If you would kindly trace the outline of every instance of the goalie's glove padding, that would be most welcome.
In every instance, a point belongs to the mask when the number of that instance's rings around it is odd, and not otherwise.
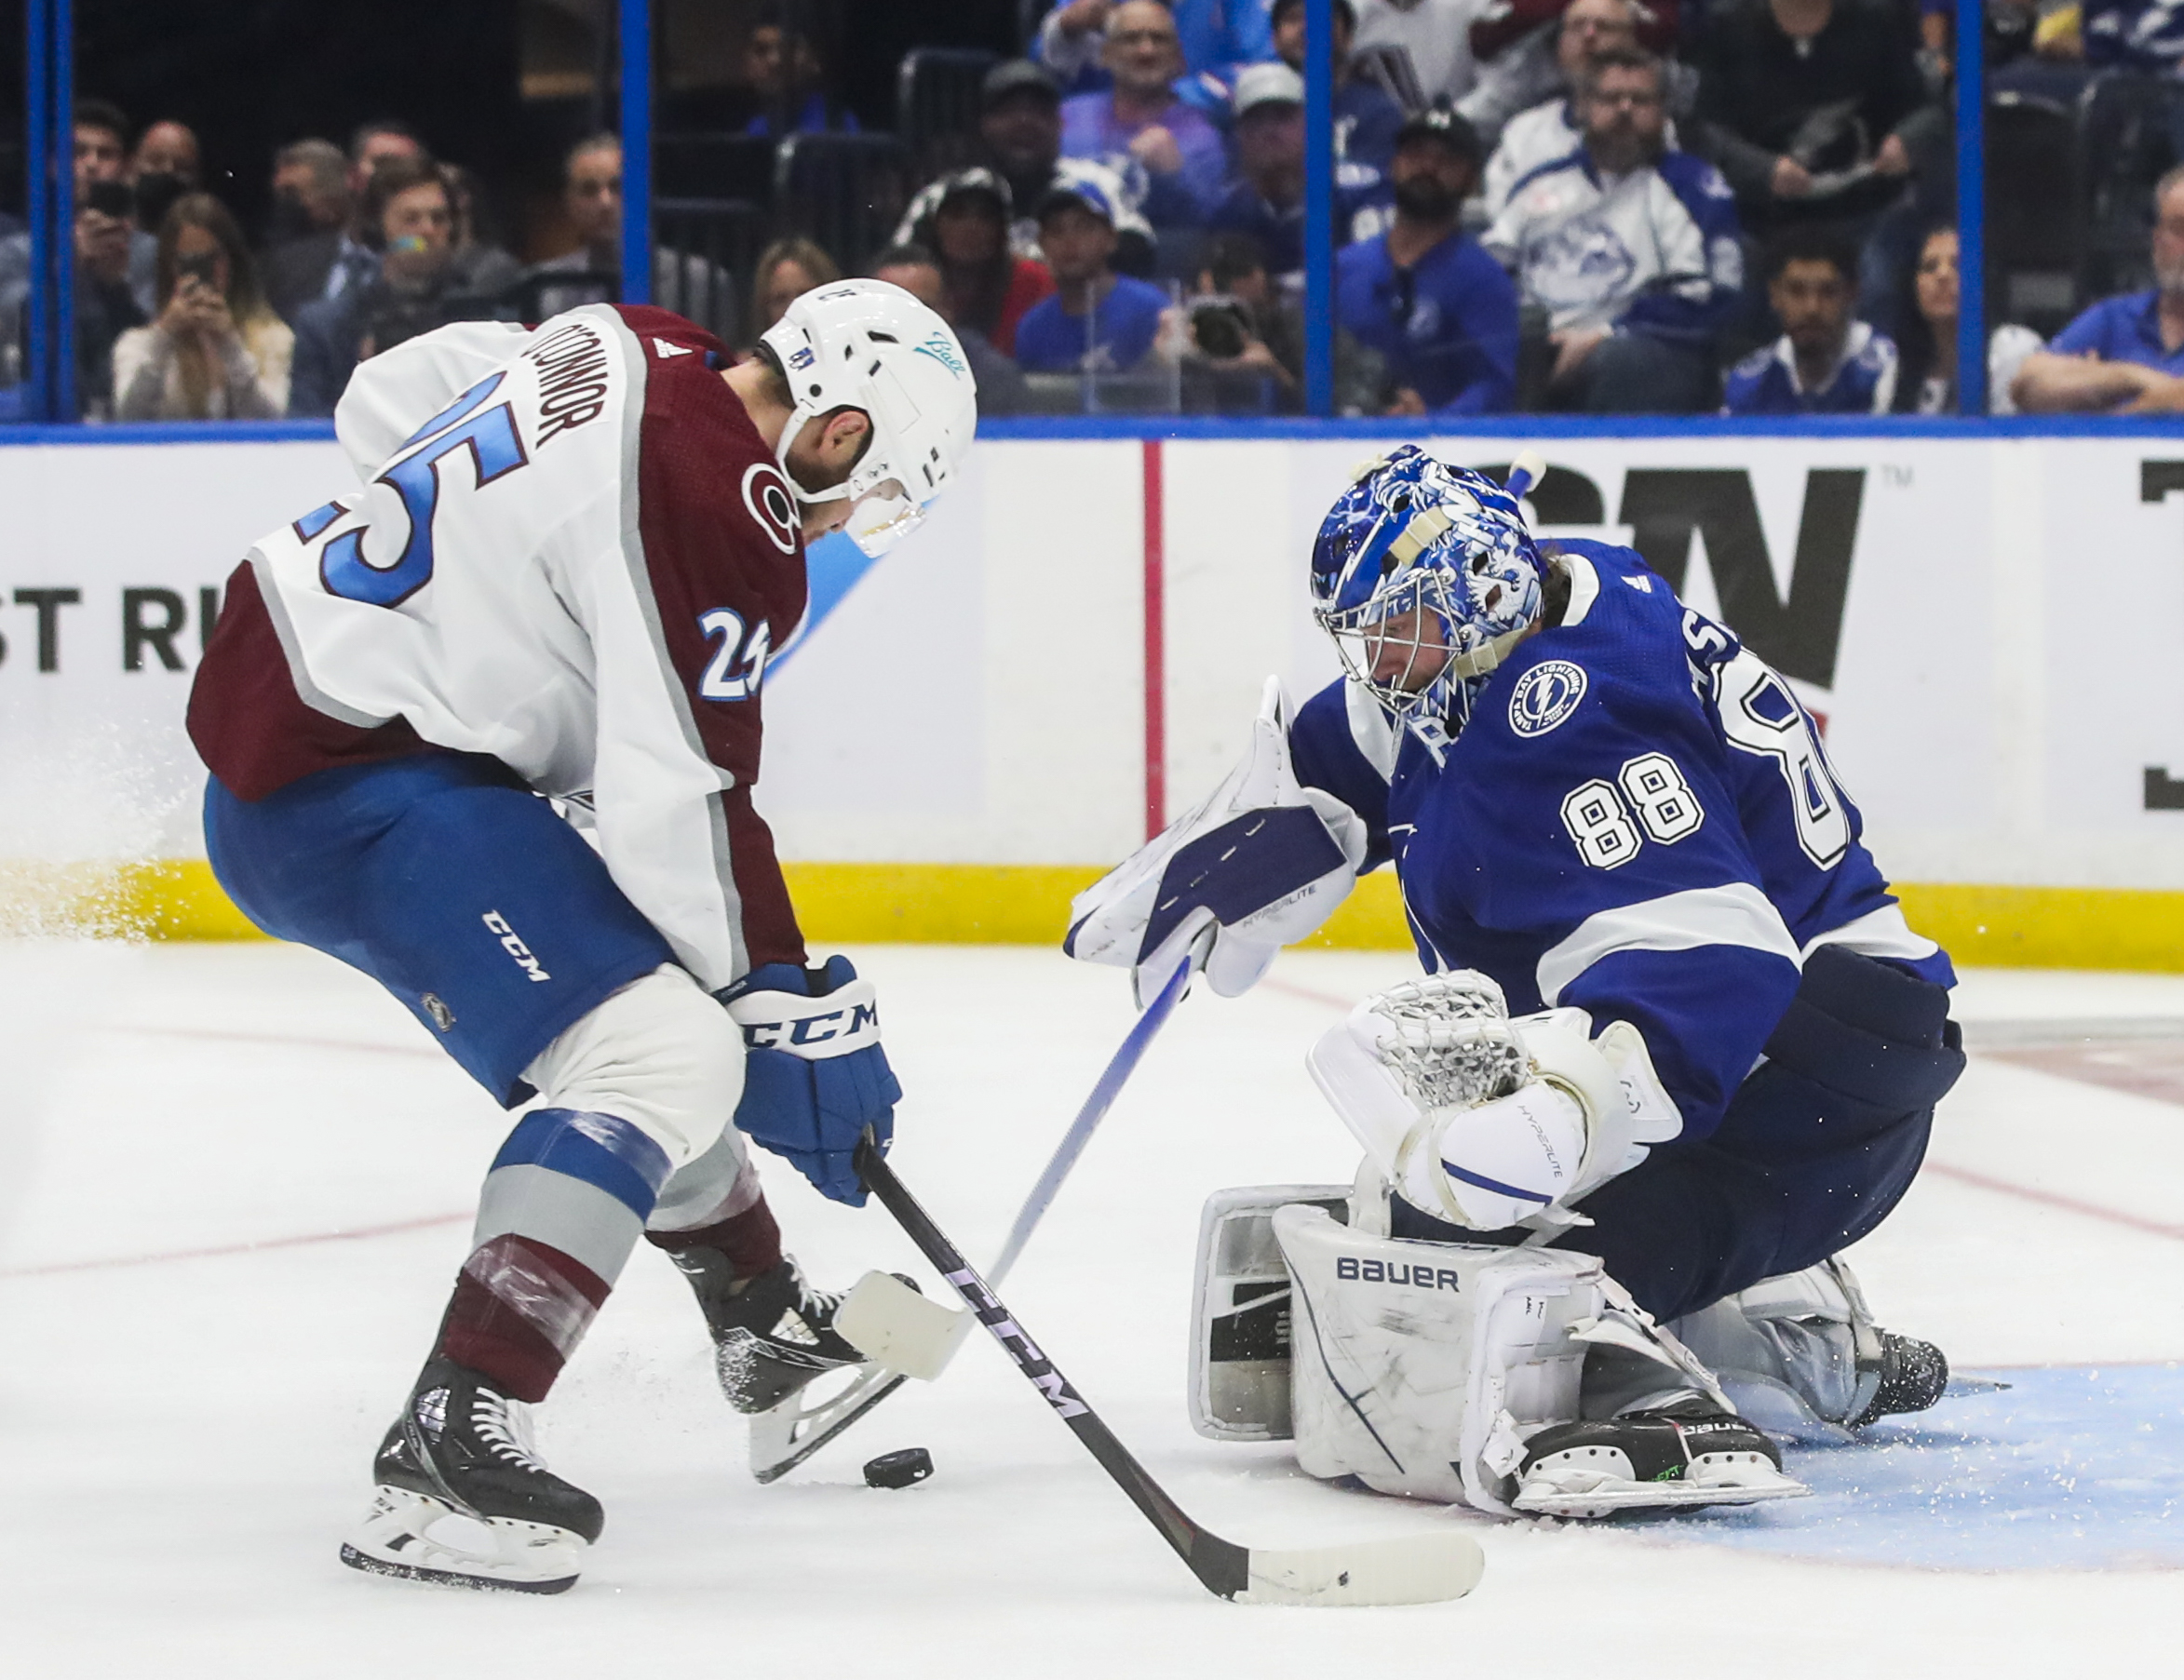
[[[1209,986],[1220,996],[1239,996],[1261,977],[1281,948],[1315,933],[1351,891],[1367,849],[1366,824],[1336,796],[1299,784],[1289,756],[1287,706],[1278,679],[1269,679],[1245,759],[1208,798],[1073,900],[1065,953],[1081,960],[1131,968],[1139,1007],[1147,1006],[1209,929],[1213,939],[1204,965]]]
[[[778,962],[755,969],[718,996],[743,1032],[746,1048],[745,1088],[735,1117],[736,1126],[756,1142],[787,1159],[829,1198],[860,1207],[867,1198],[851,1159],[866,1127],[871,1128],[883,1154],[891,1142],[894,1107],[902,1094],[881,1044],[874,988],[857,975],[847,958],[836,955],[816,971]]]
[[[1512,1021],[1498,986],[1484,974],[1461,971],[1424,978],[1367,999],[1314,1047],[1307,1059],[1316,1083],[1401,1198],[1434,1216],[1474,1230],[1555,1229],[1573,1223],[1572,1206],[1596,1187],[1642,1161],[1651,1145],[1678,1136],[1682,1120],[1653,1070],[1641,1036],[1625,1023],[1613,1023],[1595,1041],[1585,1012],[1561,1008]]]

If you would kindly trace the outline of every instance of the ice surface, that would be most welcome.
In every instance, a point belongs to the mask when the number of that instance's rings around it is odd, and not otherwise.
[[[1190,1433],[1181,1400],[1192,1248],[1200,1201],[1217,1186],[1347,1179],[1354,1153],[1301,1068],[1305,1044],[1359,993],[1408,972],[1400,956],[1292,953],[1245,1000],[1188,1000],[1118,1103],[1004,1292],[1028,1328],[1189,1511],[1236,1541],[1297,1547],[1469,1523],[1490,1557],[1479,1590],[1454,1606],[1355,1611],[1259,1609],[1212,1601],[982,1337],[931,1389],[913,1385],[782,1484],[762,1489],[745,1472],[743,1427],[717,1398],[697,1316],[672,1269],[640,1253],[541,1421],[551,1461],[607,1502],[610,1525],[583,1584],[562,1600],[490,1598],[363,1579],[334,1561],[340,1534],[365,1508],[368,1458],[425,1348],[465,1242],[467,1207],[507,1122],[392,1001],[323,957],[274,947],[81,949],[0,946],[0,1019],[22,1023],[0,1050],[0,1671],[11,1676],[616,1676],[666,1670],[742,1675],[1334,1676],[1378,1673],[1905,1675],[2164,1672],[2184,1582],[2184,1114],[2166,1101],[1981,1054],[1938,1120],[1931,1171],[1855,1258],[1882,1318],[2017,1386],[1881,1428],[1860,1447],[1792,1457],[1819,1497],[1745,1515],[1607,1525],[1507,1525],[1311,1484],[1276,1447],[1225,1447]],[[992,1256],[1025,1189],[1130,1019],[1123,980],[1043,951],[889,948],[854,953],[887,1001],[890,1050],[907,1089],[894,1163],[975,1261]],[[1959,1003],[1970,1025],[2184,1019],[2184,979],[1975,974]],[[824,1204],[783,1168],[767,1178],[792,1247],[822,1284],[897,1267],[939,1288],[882,1212]],[[937,1477],[900,1492],[862,1485],[865,1458],[913,1444],[933,1450]]]

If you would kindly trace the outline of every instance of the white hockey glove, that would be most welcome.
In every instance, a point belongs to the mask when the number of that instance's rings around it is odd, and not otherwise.
[[[1299,785],[1289,757],[1287,708],[1278,679],[1269,679],[1246,758],[1209,798],[1074,899],[1064,952],[1080,960],[1130,968],[1140,1009],[1156,996],[1203,934],[1214,931],[1205,972],[1215,993],[1240,996],[1262,976],[1281,947],[1314,934],[1349,894],[1367,846],[1366,824],[1335,796]]]
[[[1307,1054],[1308,1067],[1323,1093],[1398,1194],[1426,1213],[1467,1228],[1490,1231],[1519,1225],[1548,1230],[1581,1221],[1572,1205],[1594,1188],[1643,1161],[1650,1146],[1679,1136],[1682,1118],[1658,1079],[1638,1031],[1620,1021],[1592,1039],[1590,1016],[1577,1009],[1557,1009],[1512,1021],[1498,985],[1482,974],[1462,971],[1407,984],[1365,1000]]]

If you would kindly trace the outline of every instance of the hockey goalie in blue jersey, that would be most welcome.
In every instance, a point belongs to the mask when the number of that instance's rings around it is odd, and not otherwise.
[[[1345,1220],[1271,1196],[1266,1212],[1297,1297],[1291,1421],[1305,1469],[1491,1508],[1591,1517],[1624,1509],[1759,1500],[1799,1494],[1770,1435],[1837,1439],[1879,1417],[1932,1405],[1948,1378],[1937,1349],[1878,1328],[1840,1254],[1886,1217],[1920,1168],[1934,1107],[1962,1071],[1947,955],[1910,929],[1861,838],[1861,819],[1788,685],[1729,629],[1688,609],[1632,550],[1593,541],[1536,544],[1510,493],[1409,446],[1365,467],[1322,524],[1311,561],[1314,602],[1348,673],[1287,717],[1273,687],[1245,771],[1075,906],[1072,954],[1138,967],[1141,994],[1195,952],[1216,991],[1235,993],[1334,908],[1358,871],[1392,863],[1426,977],[1366,1001],[1308,1056],[1315,1080],[1368,1152]],[[1390,1317],[1374,1281],[1405,1282],[1403,1314]]]

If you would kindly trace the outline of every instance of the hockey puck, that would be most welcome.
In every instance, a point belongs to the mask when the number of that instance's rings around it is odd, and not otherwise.
[[[870,1486],[896,1488],[907,1487],[932,1477],[935,1467],[929,1451],[923,1447],[912,1447],[882,1455],[867,1462],[862,1469],[865,1480]]]

